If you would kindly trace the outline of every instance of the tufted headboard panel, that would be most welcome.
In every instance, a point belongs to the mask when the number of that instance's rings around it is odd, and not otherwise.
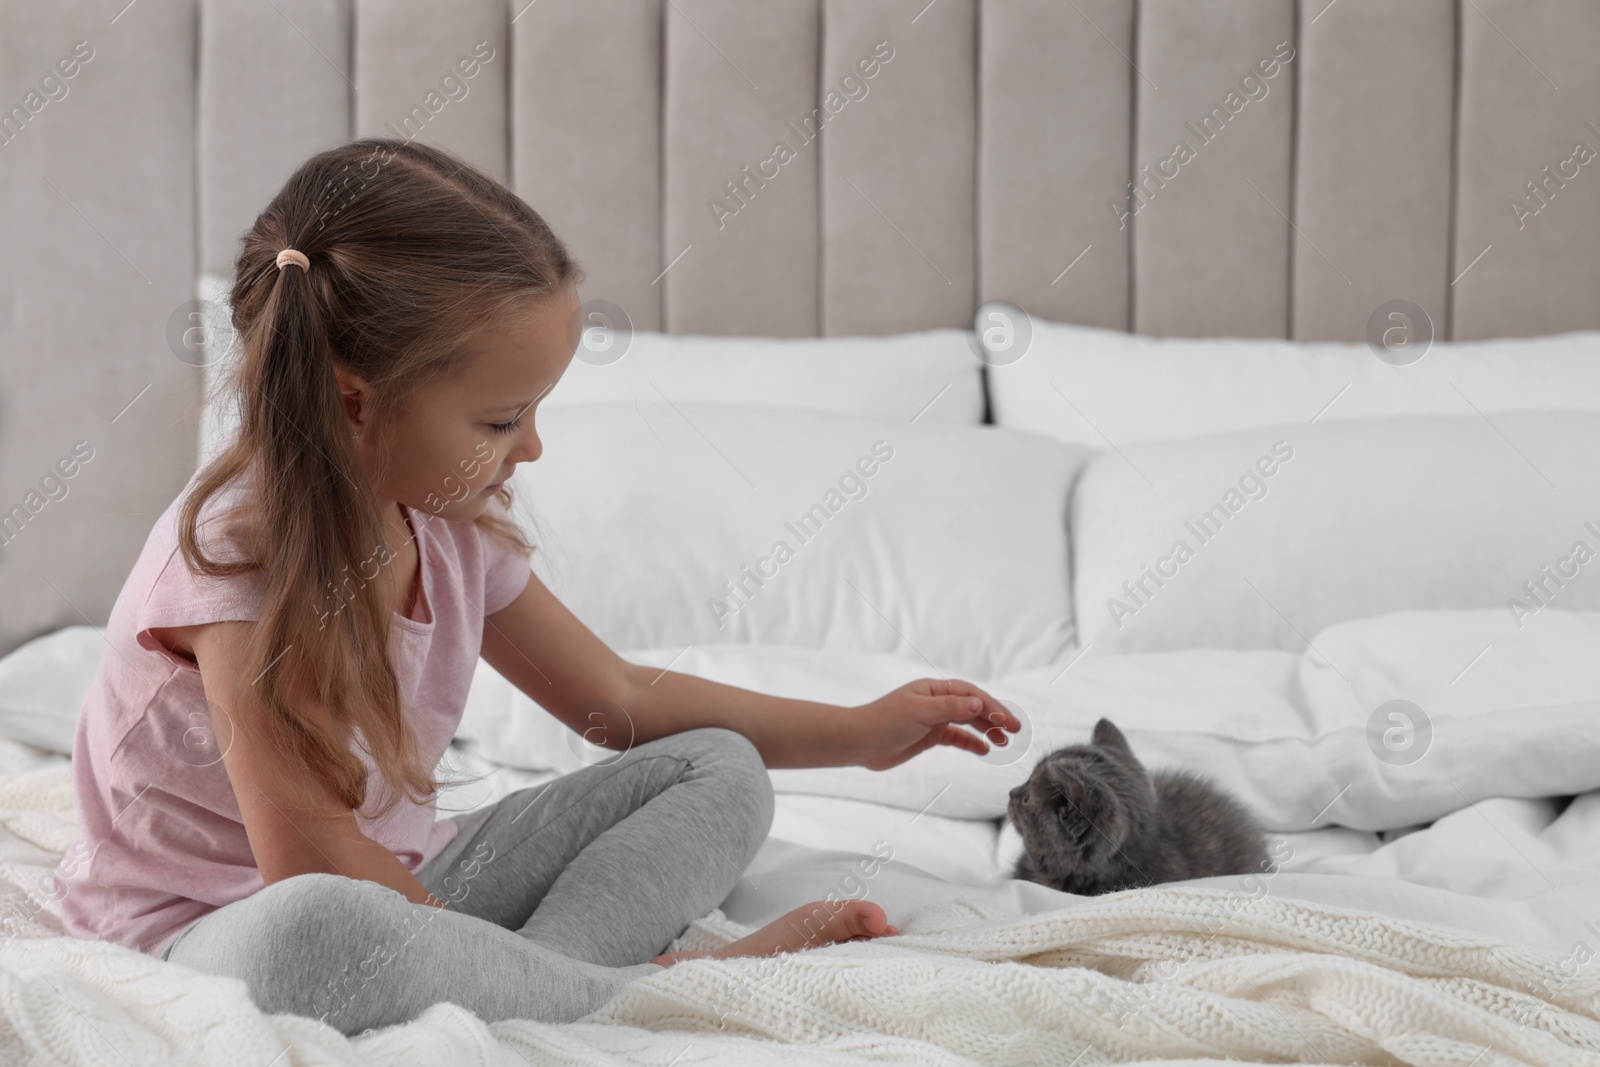
[[[587,270],[586,294],[620,304],[640,329],[680,333],[838,336],[967,326],[980,302],[1004,298],[1044,318],[1152,334],[1359,340],[1375,307],[1400,297],[1424,307],[1441,337],[1463,339],[1600,328],[1600,179],[1587,164],[1600,143],[1600,8],[1579,0],[768,0],[59,0],[0,8],[0,507],[13,517],[0,542],[0,652],[65,624],[103,621],[150,525],[194,469],[202,372],[180,342],[187,314],[226,285],[237,236],[305,156],[359,135],[412,136],[450,148],[505,181],[549,220]],[[94,452],[57,500],[38,485],[82,441]]]

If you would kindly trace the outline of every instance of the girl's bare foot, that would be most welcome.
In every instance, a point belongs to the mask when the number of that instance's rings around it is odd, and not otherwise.
[[[713,951],[688,951],[662,954],[651,961],[667,967],[680,960],[691,958],[725,958],[741,956],[771,956],[826,944],[896,935],[901,932],[889,923],[882,907],[867,901],[817,901],[800,907],[742,939]]]

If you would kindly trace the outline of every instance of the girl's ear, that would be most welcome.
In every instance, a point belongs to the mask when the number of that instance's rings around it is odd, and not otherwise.
[[[369,395],[369,385],[361,376],[335,363],[334,371],[340,393],[352,421],[358,420],[363,400]]]

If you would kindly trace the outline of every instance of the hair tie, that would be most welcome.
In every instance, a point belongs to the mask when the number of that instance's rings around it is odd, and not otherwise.
[[[276,265],[280,271],[288,263],[295,263],[305,270],[309,270],[309,262],[308,257],[298,250],[291,248],[285,248],[279,252],[276,258]]]

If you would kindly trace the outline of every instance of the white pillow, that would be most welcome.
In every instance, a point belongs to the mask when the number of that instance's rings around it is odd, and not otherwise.
[[[1346,620],[1409,609],[1500,608],[1512,619],[1514,597],[1534,613],[1546,602],[1567,610],[1600,609],[1599,564],[1584,565],[1575,555],[1600,556],[1600,412],[1541,411],[1474,415],[1401,417],[1278,426],[1171,443],[1132,445],[1100,454],[1085,470],[1074,492],[1072,515],[1076,616],[1080,641],[1101,651],[1152,651],[1200,647],[1303,650],[1309,634]],[[1543,582],[1546,591],[1533,600],[1523,583]]]
[[[926,423],[982,424],[985,404],[979,363],[967,341],[968,331],[947,328],[895,335],[785,338],[683,335],[641,331],[628,338],[596,327],[585,332],[568,370],[540,407],[617,403],[623,404],[708,403],[781,407]],[[626,345],[625,355],[603,364],[590,361],[609,359]]]
[[[1089,452],[1034,435],[982,426],[938,426],[788,410],[683,404],[552,408],[538,415],[544,455],[515,474],[518,499],[529,502],[548,543],[533,564],[567,606],[614,649],[746,642],[901,653],[981,676],[1058,660],[1073,643],[1065,513],[1071,483]]]
[[[35,638],[0,659],[0,735],[70,756],[79,713],[97,671],[104,644],[104,628],[75,624]]]
[[[1297,422],[1323,422],[1389,415],[1473,413],[1558,407],[1600,410],[1600,331],[1470,342],[1435,342],[1416,363],[1396,365],[1380,360],[1366,343],[1296,342],[1277,339],[1202,339],[1154,337],[1030,318],[1032,339],[1024,355],[1012,363],[988,367],[994,423],[1104,448]]]
[[[1303,808],[1304,826],[1335,823],[1362,829],[1381,829],[1426,822],[1485,797],[1535,797],[1573,795],[1600,788],[1600,656],[1600,614],[1551,607],[1519,624],[1502,608],[1449,612],[1402,612],[1340,624],[1313,636],[1317,649],[1300,658],[1295,701],[1306,713],[1299,731],[1310,735],[1301,751],[1324,756],[1320,773],[1330,799],[1341,786],[1349,789],[1314,822]]]

